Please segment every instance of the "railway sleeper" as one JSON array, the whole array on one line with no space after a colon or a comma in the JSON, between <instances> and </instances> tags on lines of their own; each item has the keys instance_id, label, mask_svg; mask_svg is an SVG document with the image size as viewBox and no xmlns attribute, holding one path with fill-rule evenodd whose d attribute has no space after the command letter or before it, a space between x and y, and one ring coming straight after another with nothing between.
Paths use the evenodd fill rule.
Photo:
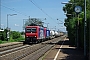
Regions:
<instances>
[{"instance_id":1,"label":"railway sleeper","mask_svg":"<svg viewBox=\"0 0 90 60\"><path fill-rule=\"evenodd\" d=\"M17 51L11 52L5 55L0 56L0 60L12 60L18 57L21 58L22 56L21 55L25 54L29 52L31 53L36 51L34 50L40 49L40 47L41 46L42 48L43 46L44 45L39 45L38 48L34 47L28 47ZM20 55L21 57L19 57Z\"/></svg>"},{"instance_id":2,"label":"railway sleeper","mask_svg":"<svg viewBox=\"0 0 90 60\"><path fill-rule=\"evenodd\" d=\"M14 44L16 45L11 45L6 47L0 48L0 50L1 52L7 50L12 49L18 47L23 46L23 42L22 44L16 44L18 45Z\"/></svg>"}]
</instances>

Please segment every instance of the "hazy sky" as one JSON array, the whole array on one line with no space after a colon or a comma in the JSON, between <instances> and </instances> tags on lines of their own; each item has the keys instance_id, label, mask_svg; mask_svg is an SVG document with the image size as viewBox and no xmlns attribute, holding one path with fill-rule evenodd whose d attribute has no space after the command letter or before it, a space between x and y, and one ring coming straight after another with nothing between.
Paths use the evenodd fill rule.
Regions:
<instances>
[{"instance_id":1,"label":"hazy sky","mask_svg":"<svg viewBox=\"0 0 90 60\"><path fill-rule=\"evenodd\" d=\"M64 14L63 10L62 9L64 5L65 4L61 4L61 2L68 2L68 0L1 0L1 24L2 26L0 27L5 28L7 27L7 14L16 14L18 15L9 16L11 15L8 16L8 20L9 28L11 28L11 30L22 31L23 31L23 27L22 29L23 23L23 19L28 19L30 15L30 18L40 18L40 19L44 21L42 22L49 23L48 25L49 29L55 29L55 25L56 26L56 30L58 30L58 29L62 31L65 31L65 27L62 27L65 25L61 24L57 24L59 23L63 23L62 22L64 23L64 20L66 17ZM63 22L58 21L57 19L61 20ZM44 24L44 26L47 26L47 24ZM46 18L46 20L43 19Z\"/></svg>"}]
</instances>

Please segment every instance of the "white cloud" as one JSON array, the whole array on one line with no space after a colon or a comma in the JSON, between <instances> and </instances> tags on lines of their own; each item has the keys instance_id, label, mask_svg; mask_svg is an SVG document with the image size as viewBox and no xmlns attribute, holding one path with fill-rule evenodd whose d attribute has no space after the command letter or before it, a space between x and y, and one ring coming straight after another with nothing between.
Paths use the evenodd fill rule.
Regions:
<instances>
[{"instance_id":1,"label":"white cloud","mask_svg":"<svg viewBox=\"0 0 90 60\"><path fill-rule=\"evenodd\" d=\"M20 26L16 24L15 24L15 26Z\"/></svg>"}]
</instances>

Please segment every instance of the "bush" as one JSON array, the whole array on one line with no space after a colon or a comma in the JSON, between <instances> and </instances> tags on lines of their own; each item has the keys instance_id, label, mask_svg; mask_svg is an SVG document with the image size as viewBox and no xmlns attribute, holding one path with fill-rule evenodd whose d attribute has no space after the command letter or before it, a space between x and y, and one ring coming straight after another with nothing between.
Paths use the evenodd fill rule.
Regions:
<instances>
[{"instance_id":1,"label":"bush","mask_svg":"<svg viewBox=\"0 0 90 60\"><path fill-rule=\"evenodd\" d=\"M21 35L21 33L16 31L10 31L10 38L7 42L6 39L6 32L8 31L4 30L4 32L0 32L1 36L0 34L1 38L0 36L0 44L4 43L13 42L17 42L25 40Z\"/></svg>"},{"instance_id":2,"label":"bush","mask_svg":"<svg viewBox=\"0 0 90 60\"><path fill-rule=\"evenodd\" d=\"M1 39L0 41L0 45L2 43Z\"/></svg>"},{"instance_id":3,"label":"bush","mask_svg":"<svg viewBox=\"0 0 90 60\"><path fill-rule=\"evenodd\" d=\"M10 35L12 36L12 39L16 39L21 37L21 36L20 32L13 31L12 30Z\"/></svg>"},{"instance_id":4,"label":"bush","mask_svg":"<svg viewBox=\"0 0 90 60\"><path fill-rule=\"evenodd\" d=\"M21 37L14 40L17 41L17 42L25 40L25 39Z\"/></svg>"},{"instance_id":5,"label":"bush","mask_svg":"<svg viewBox=\"0 0 90 60\"><path fill-rule=\"evenodd\" d=\"M14 39L10 39L9 42L15 42L15 40Z\"/></svg>"}]
</instances>

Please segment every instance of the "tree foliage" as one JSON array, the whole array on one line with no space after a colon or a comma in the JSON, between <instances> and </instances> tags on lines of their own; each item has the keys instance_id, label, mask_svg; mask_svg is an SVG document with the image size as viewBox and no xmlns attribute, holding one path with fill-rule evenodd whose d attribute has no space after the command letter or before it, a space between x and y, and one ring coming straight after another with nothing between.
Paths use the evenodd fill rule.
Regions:
<instances>
[{"instance_id":1,"label":"tree foliage","mask_svg":"<svg viewBox=\"0 0 90 60\"><path fill-rule=\"evenodd\" d=\"M11 31L10 34L11 37L12 35L12 39L16 39L21 37L21 33L16 31Z\"/></svg>"},{"instance_id":2,"label":"tree foliage","mask_svg":"<svg viewBox=\"0 0 90 60\"><path fill-rule=\"evenodd\" d=\"M38 18L33 18L29 19L25 22L24 27L25 29L25 26L32 25L43 26L44 22L42 22L42 20Z\"/></svg>"},{"instance_id":3,"label":"tree foliage","mask_svg":"<svg viewBox=\"0 0 90 60\"><path fill-rule=\"evenodd\" d=\"M83 37L84 37L84 10L85 8L84 8L84 0L70 0L69 3L73 3L73 4L67 4L63 8L64 13L66 13L66 14L71 14L71 15L66 15L67 16L67 19L65 19L65 23L64 24L65 25L68 32L68 35L71 42L72 44L75 45L75 41L77 37L77 29L78 29L78 36L79 38L78 39L79 40L79 45L81 47L85 46L83 44L84 43L84 38ZM87 11L86 16L87 17L87 26L86 27L88 27L86 28L87 30L86 31L88 31L86 32L87 36L86 37L87 38L87 42L88 42L89 38L88 35L89 35L89 33L87 33L87 32L89 32L89 29L90 28L89 26L90 24L89 21L90 21L90 0L86 0L86 3L88 3L86 4L86 11ZM82 7L82 12L81 13L79 13L79 18L75 12L74 10L75 6L81 6ZM78 21L79 21L79 25L78 25ZM88 44L88 43L87 43ZM88 45L87 45L88 46Z\"/></svg>"}]
</instances>

